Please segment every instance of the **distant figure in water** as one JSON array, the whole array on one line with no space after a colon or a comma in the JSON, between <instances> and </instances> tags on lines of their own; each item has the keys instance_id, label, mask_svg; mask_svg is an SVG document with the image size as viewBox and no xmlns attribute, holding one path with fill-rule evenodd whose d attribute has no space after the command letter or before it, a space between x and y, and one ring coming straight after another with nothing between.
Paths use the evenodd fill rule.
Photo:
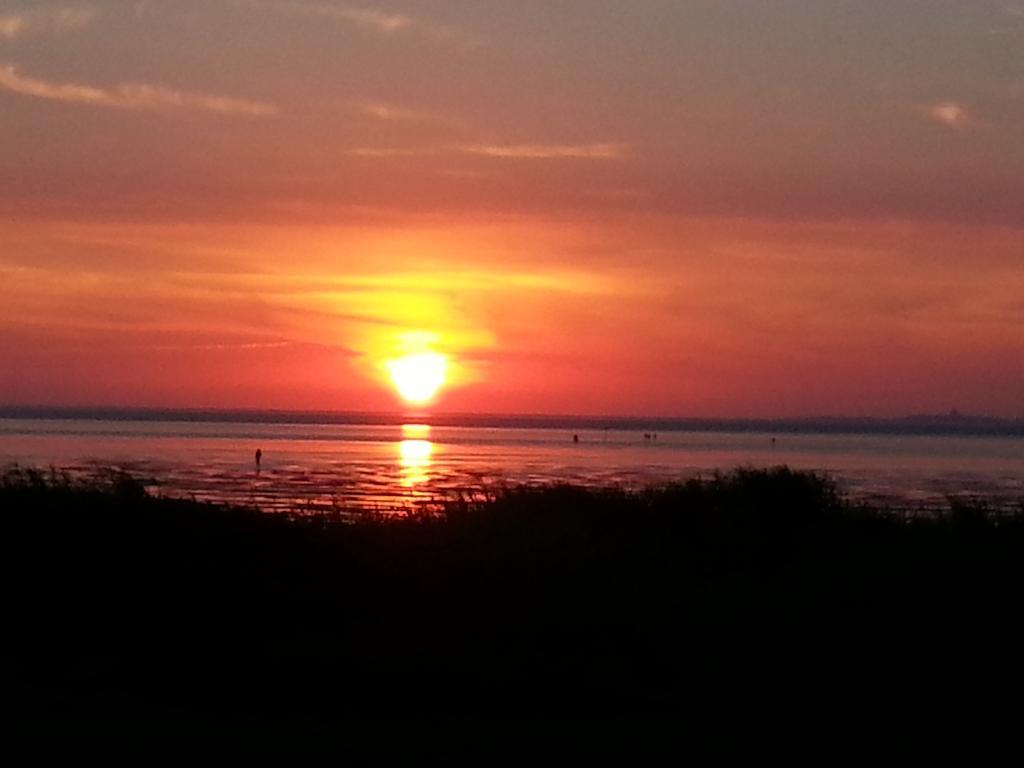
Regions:
<instances>
[{"instance_id":1,"label":"distant figure in water","mask_svg":"<svg viewBox=\"0 0 1024 768\"><path fill-rule=\"evenodd\" d=\"M776 441L777 443L776 437L772 437L771 440L771 444L773 448L776 446Z\"/></svg>"},{"instance_id":2,"label":"distant figure in water","mask_svg":"<svg viewBox=\"0 0 1024 768\"><path fill-rule=\"evenodd\" d=\"M573 437L573 442L578 444L579 440L578 434L574 434Z\"/></svg>"},{"instance_id":3,"label":"distant figure in water","mask_svg":"<svg viewBox=\"0 0 1024 768\"><path fill-rule=\"evenodd\" d=\"M255 455L256 473L260 475L261 468L262 450L257 448Z\"/></svg>"}]
</instances>

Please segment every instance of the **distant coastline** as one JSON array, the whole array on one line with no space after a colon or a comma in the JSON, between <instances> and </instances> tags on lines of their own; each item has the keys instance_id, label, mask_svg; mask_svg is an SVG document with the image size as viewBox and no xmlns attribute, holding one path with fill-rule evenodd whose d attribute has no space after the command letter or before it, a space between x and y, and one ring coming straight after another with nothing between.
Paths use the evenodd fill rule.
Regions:
<instances>
[{"instance_id":1,"label":"distant coastline","mask_svg":"<svg viewBox=\"0 0 1024 768\"><path fill-rule=\"evenodd\" d=\"M1024 437L1024 420L958 414L916 415L898 418L817 417L781 419L594 416L590 415L518 415L500 414L369 412L222 409L179 409L100 407L0 406L0 419L78 420L219 423L398 425L412 421L425 421L436 427L469 427L522 429L631 430L673 432L697 432L925 435L991 436Z\"/></svg>"}]
</instances>

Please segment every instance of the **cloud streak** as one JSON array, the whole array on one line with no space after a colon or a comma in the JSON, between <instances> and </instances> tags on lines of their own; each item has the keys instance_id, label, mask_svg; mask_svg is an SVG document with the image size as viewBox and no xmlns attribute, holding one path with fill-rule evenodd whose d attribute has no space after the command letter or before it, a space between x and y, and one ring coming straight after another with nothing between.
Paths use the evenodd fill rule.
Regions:
<instances>
[{"instance_id":1,"label":"cloud streak","mask_svg":"<svg viewBox=\"0 0 1024 768\"><path fill-rule=\"evenodd\" d=\"M366 102L355 102L351 104L352 111L360 115L382 121L398 123L426 123L455 125L456 121L434 113L388 104L383 102L368 101Z\"/></svg>"},{"instance_id":2,"label":"cloud streak","mask_svg":"<svg viewBox=\"0 0 1024 768\"><path fill-rule=\"evenodd\" d=\"M955 102L943 102L928 106L925 111L930 118L954 130L963 130L975 125L977 121L964 106Z\"/></svg>"},{"instance_id":3,"label":"cloud streak","mask_svg":"<svg viewBox=\"0 0 1024 768\"><path fill-rule=\"evenodd\" d=\"M442 150L438 148L392 147L356 147L348 150L346 154L354 157L375 158L418 157L441 154Z\"/></svg>"},{"instance_id":4,"label":"cloud streak","mask_svg":"<svg viewBox=\"0 0 1024 768\"><path fill-rule=\"evenodd\" d=\"M292 7L309 14L332 18L350 23L383 34L392 34L401 30L417 26L419 23L411 17L401 14L384 12L377 10L344 5L340 6L330 6L323 4L316 4L307 6L297 3L289 3Z\"/></svg>"},{"instance_id":5,"label":"cloud streak","mask_svg":"<svg viewBox=\"0 0 1024 768\"><path fill-rule=\"evenodd\" d=\"M17 37L24 31L25 25L25 18L21 15L15 15L13 14L0 16L0 38L13 39Z\"/></svg>"},{"instance_id":6,"label":"cloud streak","mask_svg":"<svg viewBox=\"0 0 1024 768\"><path fill-rule=\"evenodd\" d=\"M388 37L403 33L413 33L438 41L451 41L476 46L478 42L448 26L402 13L385 11L346 3L300 2L296 0L243 0L247 5L261 7L292 15L332 21L354 27L369 33Z\"/></svg>"},{"instance_id":7,"label":"cloud streak","mask_svg":"<svg viewBox=\"0 0 1024 768\"><path fill-rule=\"evenodd\" d=\"M0 65L0 88L25 96L68 103L129 110L174 110L178 109L209 112L227 115L262 117L278 114L276 107L267 103L218 95L180 91L155 85L126 83L107 88L81 84L52 82L20 74L15 66L9 65Z\"/></svg>"},{"instance_id":8,"label":"cloud streak","mask_svg":"<svg viewBox=\"0 0 1024 768\"><path fill-rule=\"evenodd\" d=\"M590 143L586 144L471 144L455 146L399 147L359 147L348 150L349 155L363 157L402 157L425 156L444 154L460 154L500 160L596 160L600 161L619 160L626 156L626 145L617 143Z\"/></svg>"},{"instance_id":9,"label":"cloud streak","mask_svg":"<svg viewBox=\"0 0 1024 768\"><path fill-rule=\"evenodd\" d=\"M286 341L270 341L272 342L222 343L196 344L190 345L155 345L148 348L160 351L220 351L243 350L254 350L277 349L296 346L296 342Z\"/></svg>"},{"instance_id":10,"label":"cloud streak","mask_svg":"<svg viewBox=\"0 0 1024 768\"><path fill-rule=\"evenodd\" d=\"M46 32L54 34L60 34L78 29L89 25L95 17L95 10L83 7L59 7L53 8L35 9L12 13L0 14L0 39L14 40L26 34L37 32Z\"/></svg>"},{"instance_id":11,"label":"cloud streak","mask_svg":"<svg viewBox=\"0 0 1024 768\"><path fill-rule=\"evenodd\" d=\"M612 160L621 159L625 153L625 145L614 143L592 143L588 144L559 145L541 144L479 144L461 146L459 150L467 154L500 159L567 159Z\"/></svg>"},{"instance_id":12,"label":"cloud streak","mask_svg":"<svg viewBox=\"0 0 1024 768\"><path fill-rule=\"evenodd\" d=\"M249 4L269 8L279 12L336 21L356 26L365 30L384 35L391 35L402 30L416 27L420 24L417 20L404 14L388 12L345 4L330 4L318 2L299 2L288 0L279 0L273 3L266 0L250 0Z\"/></svg>"}]
</instances>

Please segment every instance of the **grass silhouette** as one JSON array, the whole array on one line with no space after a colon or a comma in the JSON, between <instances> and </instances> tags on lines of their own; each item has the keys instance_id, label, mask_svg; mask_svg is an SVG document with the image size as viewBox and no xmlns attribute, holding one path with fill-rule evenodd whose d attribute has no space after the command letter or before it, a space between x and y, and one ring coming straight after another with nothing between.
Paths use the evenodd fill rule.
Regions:
<instances>
[{"instance_id":1,"label":"grass silhouette","mask_svg":"<svg viewBox=\"0 0 1024 768\"><path fill-rule=\"evenodd\" d=\"M452 499L441 512L400 518L265 515L253 510L153 497L132 477L117 473L86 485L55 472L13 468L0 478L6 657L14 691L26 711L205 713L270 719L406 716L416 713L521 716L675 712L720 707L772 708L783 690L808 705L895 692L950 690L993 676L1008 680L1019 671L1017 612L1024 584L1024 515L997 514L983 505L955 501L946 515L909 518L845 504L830 481L816 474L780 469L745 470L638 492L563 486L509 489L493 499Z\"/></svg>"}]
</instances>

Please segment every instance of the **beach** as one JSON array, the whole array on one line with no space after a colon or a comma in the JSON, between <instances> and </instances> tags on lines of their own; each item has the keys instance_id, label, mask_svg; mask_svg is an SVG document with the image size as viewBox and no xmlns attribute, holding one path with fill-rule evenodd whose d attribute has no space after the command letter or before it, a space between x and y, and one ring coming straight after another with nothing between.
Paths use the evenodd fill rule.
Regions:
<instances>
[{"instance_id":1,"label":"beach","mask_svg":"<svg viewBox=\"0 0 1024 768\"><path fill-rule=\"evenodd\" d=\"M170 413L100 418L0 418L0 464L58 468L84 478L113 469L124 469L140 479L152 492L168 496L255 506L265 511L328 510L337 507L397 512L469 493L488 494L506 486L569 483L596 488L619 487L638 489L746 467L786 466L828 475L849 500L907 511L945 509L949 498L982 498L997 506L1015 506L1024 495L1024 437L1011 434L983 434L829 431L808 425L800 431L768 432L726 423L716 430L674 427L664 422L656 432L642 422L603 430L592 421L562 417L534 420L529 427L463 417L457 425L435 426L379 417L374 424L343 414L308 418L302 414L261 414L257 412L224 418L212 413L199 420ZM254 458L257 448L263 452L258 474Z\"/></svg>"}]
</instances>

